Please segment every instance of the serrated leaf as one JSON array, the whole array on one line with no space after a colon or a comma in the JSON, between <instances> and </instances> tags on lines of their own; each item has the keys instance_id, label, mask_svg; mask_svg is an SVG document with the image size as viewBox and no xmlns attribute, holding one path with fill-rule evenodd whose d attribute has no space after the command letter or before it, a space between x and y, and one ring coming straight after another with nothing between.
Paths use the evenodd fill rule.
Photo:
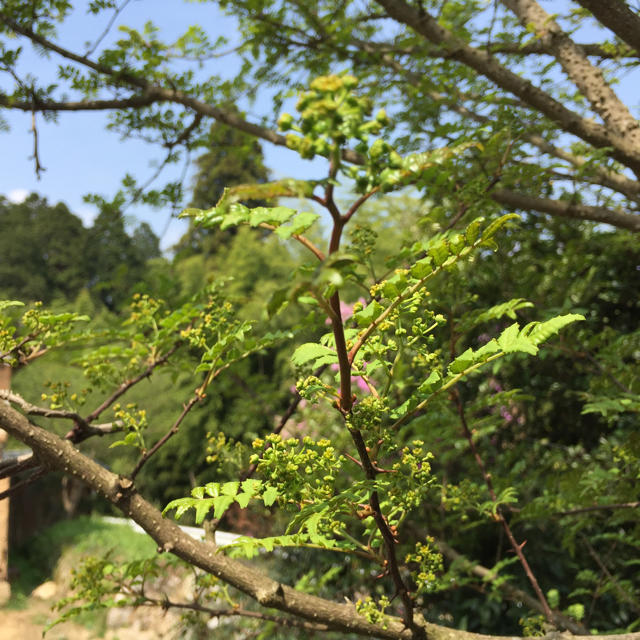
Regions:
<instances>
[{"instance_id":1,"label":"serrated leaf","mask_svg":"<svg viewBox=\"0 0 640 640\"><path fill-rule=\"evenodd\" d=\"M240 493L235 496L235 500L240 506L243 509L247 507L252 497L252 495L248 493Z\"/></svg>"},{"instance_id":2,"label":"serrated leaf","mask_svg":"<svg viewBox=\"0 0 640 640\"><path fill-rule=\"evenodd\" d=\"M433 265L433 259L430 257L426 257L421 259L417 261L411 266L410 271L412 276L418 279L422 279L431 274L434 270Z\"/></svg>"},{"instance_id":3,"label":"serrated leaf","mask_svg":"<svg viewBox=\"0 0 640 640\"><path fill-rule=\"evenodd\" d=\"M277 207L258 207L252 210L251 209L249 220L251 226L256 227L263 223L271 224L277 226L287 221L295 215L296 211L294 209L287 207L279 206Z\"/></svg>"},{"instance_id":4,"label":"serrated leaf","mask_svg":"<svg viewBox=\"0 0 640 640\"><path fill-rule=\"evenodd\" d=\"M468 226L465 231L465 238L467 245L473 245L480 235L480 231L481 225L484 221L484 218L480 217L472 221Z\"/></svg>"},{"instance_id":5,"label":"serrated leaf","mask_svg":"<svg viewBox=\"0 0 640 640\"><path fill-rule=\"evenodd\" d=\"M204 519L214 505L216 499L212 498L199 500L195 506L196 515L195 516L195 524L200 525L204 520Z\"/></svg>"},{"instance_id":6,"label":"serrated leaf","mask_svg":"<svg viewBox=\"0 0 640 640\"><path fill-rule=\"evenodd\" d=\"M498 338L497 342L499 346L505 353L524 352L536 355L539 349L525 336L520 332L519 323L514 323L504 330Z\"/></svg>"},{"instance_id":7,"label":"serrated leaf","mask_svg":"<svg viewBox=\"0 0 640 640\"><path fill-rule=\"evenodd\" d=\"M363 309L352 316L360 327L367 326L377 319L384 310L383 306L375 300L373 300Z\"/></svg>"},{"instance_id":8,"label":"serrated leaf","mask_svg":"<svg viewBox=\"0 0 640 640\"><path fill-rule=\"evenodd\" d=\"M430 394L439 389L442 384L442 376L438 370L433 370L425 381L420 385L419 390L420 394Z\"/></svg>"},{"instance_id":9,"label":"serrated leaf","mask_svg":"<svg viewBox=\"0 0 640 640\"><path fill-rule=\"evenodd\" d=\"M254 496L259 492L262 487L262 481L252 478L244 480L241 484L241 488L243 492L248 494Z\"/></svg>"},{"instance_id":10,"label":"serrated leaf","mask_svg":"<svg viewBox=\"0 0 640 640\"><path fill-rule=\"evenodd\" d=\"M509 223L509 222L520 219L519 214L511 213L502 216L493 221L483 230L481 243L486 246L491 246L495 244L492 240L494 235Z\"/></svg>"},{"instance_id":11,"label":"serrated leaf","mask_svg":"<svg viewBox=\"0 0 640 640\"><path fill-rule=\"evenodd\" d=\"M585 319L581 314L567 314L555 317L545 322L539 323L531 323L522 330L533 344L538 345L542 343L552 336L558 333L561 329L570 324L577 321L581 321Z\"/></svg>"},{"instance_id":12,"label":"serrated leaf","mask_svg":"<svg viewBox=\"0 0 640 640\"><path fill-rule=\"evenodd\" d=\"M262 496L263 501L266 507L270 507L269 506L273 505L279 494L276 488L272 486L268 486L264 492Z\"/></svg>"},{"instance_id":13,"label":"serrated leaf","mask_svg":"<svg viewBox=\"0 0 640 640\"><path fill-rule=\"evenodd\" d=\"M220 484L215 482L211 482L206 484L204 488L207 495L213 497L217 497L220 493Z\"/></svg>"},{"instance_id":14,"label":"serrated leaf","mask_svg":"<svg viewBox=\"0 0 640 640\"><path fill-rule=\"evenodd\" d=\"M432 259L434 264L438 267L442 266L449 257L450 255L450 248L448 243L446 239L442 239L442 241L429 249L429 255Z\"/></svg>"},{"instance_id":15,"label":"serrated leaf","mask_svg":"<svg viewBox=\"0 0 640 640\"><path fill-rule=\"evenodd\" d=\"M238 492L240 484L238 481L228 482L223 484L221 488L222 494L228 496L235 496Z\"/></svg>"},{"instance_id":16,"label":"serrated leaf","mask_svg":"<svg viewBox=\"0 0 640 640\"><path fill-rule=\"evenodd\" d=\"M281 238L286 239L292 236L301 234L311 227L313 224L320 216L319 214L308 212L299 212L293 219L290 224L279 226L275 232Z\"/></svg>"},{"instance_id":17,"label":"serrated leaf","mask_svg":"<svg viewBox=\"0 0 640 640\"><path fill-rule=\"evenodd\" d=\"M222 517L231 504L235 501L235 497L230 495L221 495L216 498L212 499L214 506L214 518L219 519Z\"/></svg>"},{"instance_id":18,"label":"serrated leaf","mask_svg":"<svg viewBox=\"0 0 640 640\"><path fill-rule=\"evenodd\" d=\"M194 487L191 492L191 495L195 498L201 499L205 497L204 496L205 488L201 486L197 487Z\"/></svg>"},{"instance_id":19,"label":"serrated leaf","mask_svg":"<svg viewBox=\"0 0 640 640\"><path fill-rule=\"evenodd\" d=\"M449 366L449 371L453 374L457 374L462 372L474 363L475 355L472 349L468 348L466 351L453 360Z\"/></svg>"},{"instance_id":20,"label":"serrated leaf","mask_svg":"<svg viewBox=\"0 0 640 640\"><path fill-rule=\"evenodd\" d=\"M323 357L333 357L337 360L337 354L331 349L325 346L315 343L305 343L297 348L291 358L292 362L295 366L300 366L310 361Z\"/></svg>"}]
</instances>

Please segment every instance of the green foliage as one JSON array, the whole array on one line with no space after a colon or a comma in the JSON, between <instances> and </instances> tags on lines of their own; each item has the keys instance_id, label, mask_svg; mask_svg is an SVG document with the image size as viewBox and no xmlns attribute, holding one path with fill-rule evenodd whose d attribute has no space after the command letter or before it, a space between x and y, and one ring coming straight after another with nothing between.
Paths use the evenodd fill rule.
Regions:
<instances>
[{"instance_id":1,"label":"green foliage","mask_svg":"<svg viewBox=\"0 0 640 640\"><path fill-rule=\"evenodd\" d=\"M557 350L582 339L593 343L610 367L618 355L637 360L635 331L617 293L613 334L592 328L603 306L578 285L569 285L569 297L548 297L550 312L539 311L554 281L576 269L580 247L561 257L549 247L551 269L542 276L528 265L541 238L531 218L498 214L478 183L469 188L477 198L461 211L479 213L458 230L445 225L447 203L416 207L415 232L394 247L393 224L370 225L363 207L369 199L407 187L429 196L455 178L459 165L479 156L492 163L499 139L460 140L439 149L403 155L382 137L390 123L383 111L372 117L372 104L352 75L318 77L297 103L298 116L280 117L288 145L304 158L320 156L328 160L327 178L306 183L289 180L225 188L214 207L187 209L194 224L230 234L209 256L197 252L174 262L177 278L195 290L188 299L164 301L151 295L136 293L126 317L101 331L81 331L78 314L48 314L35 306L18 318L15 301L2 307L2 358L11 364L23 363L42 350L83 344L78 361L92 392L76 391L63 381L52 382L44 399L76 423L72 433L89 438L91 424L105 412L112 420L99 430L127 452L118 470L140 488L149 482L175 518L192 517L195 524L243 522L246 535L218 551L256 561L267 550L276 572L294 571L285 560L313 548L320 563L344 562L348 569L346 595L370 622L386 629L392 616L408 616L413 606L435 621L452 611L472 629L481 624L512 634L518 623L530 635L543 631L545 598L526 602L527 611L500 611L500 602L539 585L526 577L535 573L564 626L592 615L594 592L604 605L587 624L630 629L638 588L632 549L637 542L638 437L624 420L635 408L637 379L616 369L582 385L583 414L603 413L610 419L610 432L585 427L586 434L564 434L563 408L551 407L547 416L535 404ZM132 605L146 602L136 588L163 569L156 560L119 566L105 558L88 561L77 575L78 598L65 615L116 605L115 593L129 588ZM159 429L141 402L120 402L120 397L162 366L177 384L183 406ZM132 55L140 72L152 75L164 48L150 25L144 35L129 30L120 45ZM273 204L273 199L295 196L325 205L333 224L328 248L315 227L318 214ZM100 223L124 243L118 208L104 207ZM191 495L176 482L157 490L175 459L177 470L190 475ZM346 182L356 193L344 208L334 200L335 188ZM242 257L208 282L200 270L224 263L230 257ZM80 408L95 401L94 392L102 399L92 413L78 419ZM361 219L348 244L343 243L343 230ZM449 8L442 19L454 22L462 13ZM511 275L503 244L519 269ZM617 575L604 571L603 553ZM377 200L377 205L393 208L393 201ZM600 569L581 573L582 563ZM625 390L613 397L610 384Z\"/></svg>"}]
</instances>

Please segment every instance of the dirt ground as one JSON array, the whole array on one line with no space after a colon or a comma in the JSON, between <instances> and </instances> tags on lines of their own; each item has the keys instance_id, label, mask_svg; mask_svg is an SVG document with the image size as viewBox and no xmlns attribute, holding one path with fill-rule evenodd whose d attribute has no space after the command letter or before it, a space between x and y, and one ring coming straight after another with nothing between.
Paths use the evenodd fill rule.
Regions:
<instances>
[{"instance_id":1,"label":"dirt ground","mask_svg":"<svg viewBox=\"0 0 640 640\"><path fill-rule=\"evenodd\" d=\"M103 635L72 622L63 623L54 627L46 633L45 640L94 640L99 637L105 640L158 640L175 638L175 628L176 618L155 609L134 611L120 610L115 613L121 617L120 624L114 629L108 629ZM55 617L51 609L53 601L45 601L31 596L25 609L0 608L0 640L41 640L43 630L49 621ZM129 619L121 619L128 615Z\"/></svg>"},{"instance_id":2,"label":"dirt ground","mask_svg":"<svg viewBox=\"0 0 640 640\"><path fill-rule=\"evenodd\" d=\"M27 607L19 610L4 608L0 608L0 635L3 640L39 640L42 636L42 632L48 621L52 616L50 603L31 597ZM64 623L50 630L45 636L46 640L90 640L95 636L86 628L70 623Z\"/></svg>"}]
</instances>

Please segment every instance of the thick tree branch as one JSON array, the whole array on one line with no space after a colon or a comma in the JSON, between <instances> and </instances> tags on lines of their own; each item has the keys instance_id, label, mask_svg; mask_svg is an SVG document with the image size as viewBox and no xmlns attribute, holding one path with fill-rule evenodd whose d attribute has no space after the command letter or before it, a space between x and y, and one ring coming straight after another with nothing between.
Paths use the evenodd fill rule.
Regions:
<instances>
[{"instance_id":1,"label":"thick tree branch","mask_svg":"<svg viewBox=\"0 0 640 640\"><path fill-rule=\"evenodd\" d=\"M498 189L491 192L490 197L497 202L511 208L529 211L536 211L556 216L604 223L636 232L640 232L640 215L630 214L602 207L532 196L525 194L505 189Z\"/></svg>"},{"instance_id":2,"label":"thick tree branch","mask_svg":"<svg viewBox=\"0 0 640 640\"><path fill-rule=\"evenodd\" d=\"M592 167L593 175L588 178L579 176L578 180L585 180L608 188L640 203L640 181L632 179L624 175L607 169L599 164ZM406 68L384 48L373 43L352 39L351 43L360 50L370 54L375 53L378 57L379 63L402 75L413 87L421 87L424 83L423 76ZM446 107L464 118L469 119L484 125L492 121L488 116L479 114L460 103L468 98L465 94L457 92L453 100L441 93L427 88L428 95L435 101L441 103L446 103ZM522 137L545 153L568 162L577 168L582 168L588 161L546 141L540 134L525 134Z\"/></svg>"},{"instance_id":3,"label":"thick tree branch","mask_svg":"<svg viewBox=\"0 0 640 640\"><path fill-rule=\"evenodd\" d=\"M640 176L640 148L619 133L608 131L606 127L582 116L566 107L528 80L507 69L485 51L471 47L437 22L435 18L425 11L419 11L402 0L375 0L386 10L389 17L409 27L433 43L444 46L449 53L448 57L462 63L491 80L498 86L518 97L525 103L555 122L564 130L580 138L598 148L613 147L612 155Z\"/></svg>"},{"instance_id":4,"label":"thick tree branch","mask_svg":"<svg viewBox=\"0 0 640 640\"><path fill-rule=\"evenodd\" d=\"M492 53L500 53L518 55L553 55L547 45L539 40L522 45L519 43L493 43L488 47L488 51ZM627 57L639 57L640 53L628 48L618 46L608 47L595 43L575 43L586 55L603 59L615 59Z\"/></svg>"},{"instance_id":5,"label":"thick tree branch","mask_svg":"<svg viewBox=\"0 0 640 640\"><path fill-rule=\"evenodd\" d=\"M633 49L640 54L640 15L632 10L624 0L608 0L605 2L602 0L577 0L578 3L590 11L597 19L625 42Z\"/></svg>"},{"instance_id":6,"label":"thick tree branch","mask_svg":"<svg viewBox=\"0 0 640 640\"><path fill-rule=\"evenodd\" d=\"M602 119L609 130L614 131L621 136L628 137L630 142L636 147L640 147L640 123L636 120L607 83L601 70L590 62L585 54L560 27L554 19L534 0L502 0L503 4L509 8L519 19L525 28L534 28L537 36L548 48L561 65L568 77L588 100L592 108Z\"/></svg>"}]
</instances>

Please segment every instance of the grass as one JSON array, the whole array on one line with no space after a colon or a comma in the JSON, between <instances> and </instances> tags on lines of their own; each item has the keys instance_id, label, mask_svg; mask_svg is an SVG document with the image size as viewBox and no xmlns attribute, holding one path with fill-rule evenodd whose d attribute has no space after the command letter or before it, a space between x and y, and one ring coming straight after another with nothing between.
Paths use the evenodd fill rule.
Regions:
<instances>
[{"instance_id":1,"label":"grass","mask_svg":"<svg viewBox=\"0 0 640 640\"><path fill-rule=\"evenodd\" d=\"M19 607L24 605L26 600L35 587L53 577L56 568L64 556L64 566L77 566L83 556L93 555L100 556L111 550L115 561L127 562L136 559L149 557L155 553L156 544L147 536L136 532L126 525L115 524L106 522L97 517L80 517L75 519L61 521L44 530L10 553L9 564L11 568L17 570L19 576L12 583L12 599L8 606Z\"/></svg>"}]
</instances>

